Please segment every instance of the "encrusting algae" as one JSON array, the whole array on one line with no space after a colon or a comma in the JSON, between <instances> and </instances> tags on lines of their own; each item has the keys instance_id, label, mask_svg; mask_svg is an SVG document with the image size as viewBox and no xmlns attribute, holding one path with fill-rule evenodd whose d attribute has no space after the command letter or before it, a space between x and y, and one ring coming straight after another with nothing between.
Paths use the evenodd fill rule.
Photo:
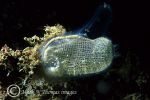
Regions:
<instances>
[{"instance_id":1,"label":"encrusting algae","mask_svg":"<svg viewBox=\"0 0 150 100\"><path fill-rule=\"evenodd\" d=\"M21 86L25 86L26 88L26 90L29 85L31 86L35 86L36 89L36 85L31 83L36 83L36 82L41 79L32 79L31 81L31 77L34 76L36 70L40 63L39 57L39 53L38 50L43 42L58 36L63 35L66 31L64 27L58 24L54 26L45 26L44 30L45 32L44 36L43 37L39 37L35 35L34 36L30 38L24 37L24 40L28 42L30 45L30 46L25 48L22 50L14 50L12 49L6 44L1 48L0 53L0 70L8 71L7 76L5 77L7 77L11 76L11 72L13 72L14 67L15 67L20 74L25 73L23 77L22 77L20 82L18 82ZM16 66L12 66L10 59L9 59L10 57L18 61ZM39 97L43 95L37 96L30 95L29 97L29 95L24 97L31 99L40 98ZM5 93L2 94L0 94L0 100L1 98L3 99L9 96ZM46 87L50 87L50 88L52 87L47 85L49 84L46 82L45 81L42 85L42 87L46 85ZM0 93L5 90L6 90L6 88L2 88L2 91L0 88ZM0 82L4 85L6 83L2 83L3 81L2 79ZM3 86L6 87L8 86ZM39 99L35 99L37 100Z\"/></svg>"}]
</instances>

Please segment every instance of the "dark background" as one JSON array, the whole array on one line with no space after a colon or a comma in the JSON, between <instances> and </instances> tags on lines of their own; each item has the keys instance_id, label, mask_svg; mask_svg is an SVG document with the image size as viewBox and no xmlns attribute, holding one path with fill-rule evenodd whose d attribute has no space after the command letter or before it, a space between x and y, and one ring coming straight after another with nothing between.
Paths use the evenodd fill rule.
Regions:
<instances>
[{"instance_id":1,"label":"dark background","mask_svg":"<svg viewBox=\"0 0 150 100\"><path fill-rule=\"evenodd\" d=\"M44 31L43 32L44 25L54 25L58 23L62 25L69 31L78 28L84 24L92 15L95 10L99 4L103 4L105 2L111 5L112 9L112 22L108 31L108 32L112 39L113 43L118 45L120 56L122 56L129 51L131 51L138 57L141 69L148 73L150 72L148 66L149 68L149 49L148 51L149 45L148 41L150 37L148 36L150 33L150 16L149 5L147 1L141 0L113 0L115 1L109 0L69 0L45 0L47 1L41 0L25 0L7 1L1 0L0 3L0 47L6 44L15 50L17 48L22 49L29 45L25 41L24 43L23 37L27 37L35 35L42 36Z\"/></svg>"}]
</instances>

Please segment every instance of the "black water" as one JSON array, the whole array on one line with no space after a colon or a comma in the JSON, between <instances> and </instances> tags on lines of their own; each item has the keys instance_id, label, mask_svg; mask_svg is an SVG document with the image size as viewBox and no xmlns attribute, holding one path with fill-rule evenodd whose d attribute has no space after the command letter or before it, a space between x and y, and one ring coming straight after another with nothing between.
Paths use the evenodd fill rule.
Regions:
<instances>
[{"instance_id":1,"label":"black water","mask_svg":"<svg viewBox=\"0 0 150 100\"><path fill-rule=\"evenodd\" d=\"M124 57L127 53L131 51L138 59L139 65L139 69L147 73L150 73L149 66L149 55L148 57L149 52L148 47L149 49L149 41L148 43L149 38L148 34L150 33L150 21L149 6L146 1L130 0L116 0L118 1L105 0L101 1L97 0L73 0L75 1L69 0L55 0L51 1L51 0L42 1L38 0L30 1L25 0L7 1L1 0L0 3L0 48L5 44L15 49L17 48L22 49L29 45L25 41L24 43L23 37L27 36L27 37L35 35L35 34L39 36L43 36L44 31L43 30L43 26L48 25L54 25L58 23L62 25L69 31L74 30L79 28L92 17L94 11L99 5L104 3L103 1L111 5L112 9L112 22L108 28L107 33L112 40L114 44L117 44L119 49L121 62L125 61ZM119 91L125 94L129 92L134 92L139 90L135 83L131 81L126 84L125 80L120 80L122 81L117 83L111 88L113 89L118 87L119 88L115 91ZM91 78L83 81L79 80L82 84L86 84L89 82L88 86L97 84L99 78L97 75L90 84ZM115 94L114 91L110 89L110 92L106 95L99 95L97 91L94 97L101 97L108 98ZM108 77L109 83L113 85L115 83L110 83L120 77L113 73L112 77ZM78 87L78 91L86 90L87 87L83 85L80 85L85 87ZM93 94L96 90L95 87L88 87ZM81 93L80 95L83 99L85 96ZM88 95L90 99L90 92L87 92ZM115 96L116 100L120 97ZM131 87L129 91L126 88ZM92 39L92 36L97 37L94 35L90 35ZM133 60L134 63L134 57Z\"/></svg>"}]
</instances>

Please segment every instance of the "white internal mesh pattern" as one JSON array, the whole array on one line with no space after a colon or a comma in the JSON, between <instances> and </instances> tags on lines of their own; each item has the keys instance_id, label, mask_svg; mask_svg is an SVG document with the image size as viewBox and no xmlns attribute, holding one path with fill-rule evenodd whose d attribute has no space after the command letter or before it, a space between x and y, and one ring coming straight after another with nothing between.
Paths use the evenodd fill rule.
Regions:
<instances>
[{"instance_id":1,"label":"white internal mesh pattern","mask_svg":"<svg viewBox=\"0 0 150 100\"><path fill-rule=\"evenodd\" d=\"M96 38L98 39L93 40L83 37L75 35L69 35L71 36L67 36L57 37L49 41L43 45L43 49L41 51L41 57L42 63L48 74L51 74L57 76L65 75L69 75L76 76L86 74L97 73L102 71L109 67L111 63L113 58L112 45L111 41L108 39L104 37Z\"/></svg>"}]
</instances>

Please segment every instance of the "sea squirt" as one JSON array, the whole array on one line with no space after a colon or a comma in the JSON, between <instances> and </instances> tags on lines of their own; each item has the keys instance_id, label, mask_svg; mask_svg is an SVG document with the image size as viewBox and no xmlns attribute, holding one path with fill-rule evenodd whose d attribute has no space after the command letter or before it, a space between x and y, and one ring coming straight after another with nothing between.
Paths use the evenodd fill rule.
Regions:
<instances>
[{"instance_id":1,"label":"sea squirt","mask_svg":"<svg viewBox=\"0 0 150 100\"><path fill-rule=\"evenodd\" d=\"M81 28L75 31L71 31L75 34L70 34L66 33L66 34L62 36L58 36L47 41L41 46L40 53L41 57L40 57L43 68L45 73L49 76L59 77L68 76L80 76L98 73L102 72L108 68L111 64L113 59L113 46L112 41L108 38L101 35L101 36L95 39L93 39L87 38L88 34L99 34L106 33L106 30L108 26L108 23L110 23L111 14L111 10L109 5L105 4L104 5L100 5L94 15L88 23ZM105 18L102 17L108 17L104 19L106 20L100 21L100 20ZM103 26L103 28L100 27ZM90 31L85 31L88 30Z\"/></svg>"}]
</instances>

